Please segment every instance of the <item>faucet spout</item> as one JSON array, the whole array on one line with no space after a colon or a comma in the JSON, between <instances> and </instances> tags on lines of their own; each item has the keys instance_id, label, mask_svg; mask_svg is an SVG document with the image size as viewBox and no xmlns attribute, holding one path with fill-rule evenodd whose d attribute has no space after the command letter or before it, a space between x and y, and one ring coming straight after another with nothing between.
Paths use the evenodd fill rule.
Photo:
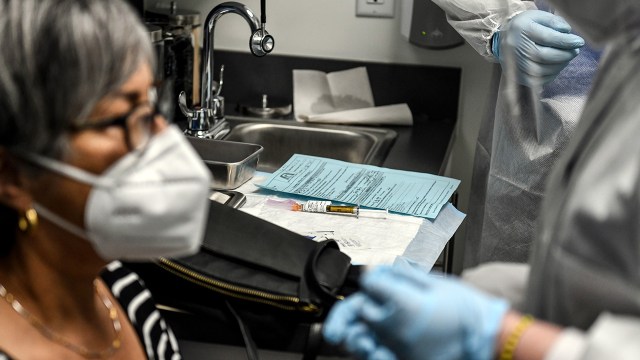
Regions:
<instances>
[{"instance_id":1,"label":"faucet spout","mask_svg":"<svg viewBox=\"0 0 640 360\"><path fill-rule=\"evenodd\" d=\"M222 82L222 69L220 84L216 90L214 79L214 32L217 21L224 15L228 13L234 13L239 15L247 21L251 30L251 35L249 39L250 50L256 56L261 57L271 52L274 47L274 39L265 29L265 21L261 22L251 9L239 2L224 2L213 8L209 13L204 24L204 67L202 76L200 109L191 110L186 105L186 100L182 99L184 95L180 94L180 108L190 122L185 132L186 134L199 137L214 138L222 137L229 130L225 128L224 113L224 99L220 94ZM263 3L263 19L264 15L264 1Z\"/></svg>"},{"instance_id":2,"label":"faucet spout","mask_svg":"<svg viewBox=\"0 0 640 360\"><path fill-rule=\"evenodd\" d=\"M224 15L230 13L234 13L239 15L245 19L249 25L251 30L251 34L258 32L261 28L261 24L258 18L253 11L243 4L238 2L224 2L213 8L208 15L204 25L204 47L205 63L202 82L201 83L201 106L210 109L213 107L214 91L214 74L215 70L213 57L214 51L214 32L217 21Z\"/></svg>"}]
</instances>

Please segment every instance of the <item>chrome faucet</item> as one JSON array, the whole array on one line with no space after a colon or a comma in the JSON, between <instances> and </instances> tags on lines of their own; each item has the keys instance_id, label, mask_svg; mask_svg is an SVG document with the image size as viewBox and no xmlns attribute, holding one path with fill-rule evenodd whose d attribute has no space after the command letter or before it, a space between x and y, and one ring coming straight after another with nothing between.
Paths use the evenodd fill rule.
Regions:
<instances>
[{"instance_id":1,"label":"chrome faucet","mask_svg":"<svg viewBox=\"0 0 640 360\"><path fill-rule=\"evenodd\" d=\"M234 13L239 15L247 21L251 29L251 36L249 42L251 52L256 56L261 57L271 52L274 47L274 39L265 29L266 22L265 9L265 0L261 0L262 14L260 21L254 12L243 4L236 2L225 2L218 5L211 10L207 17L204 28L204 58L205 64L201 84L201 100L199 108L189 109L187 105L185 92L181 92L179 96L179 105L182 112L188 119L188 126L184 134L197 137L218 139L229 133L229 127L224 118L224 99L220 94L223 83L224 65L220 71L220 80L216 87L214 80L214 31L217 21L224 15L228 13Z\"/></svg>"}]
</instances>

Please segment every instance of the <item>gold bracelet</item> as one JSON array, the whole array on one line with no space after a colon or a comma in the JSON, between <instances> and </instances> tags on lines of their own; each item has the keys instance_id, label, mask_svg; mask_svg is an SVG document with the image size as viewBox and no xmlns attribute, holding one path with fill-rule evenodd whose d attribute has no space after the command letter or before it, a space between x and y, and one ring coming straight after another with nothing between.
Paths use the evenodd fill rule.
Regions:
<instances>
[{"instance_id":1,"label":"gold bracelet","mask_svg":"<svg viewBox=\"0 0 640 360\"><path fill-rule=\"evenodd\" d=\"M518 344L526 329L531 326L534 321L534 317L530 315L524 315L519 321L515 328L511 333L507 339L504 344L500 355L499 360L513 360L514 356L515 350Z\"/></svg>"}]
</instances>

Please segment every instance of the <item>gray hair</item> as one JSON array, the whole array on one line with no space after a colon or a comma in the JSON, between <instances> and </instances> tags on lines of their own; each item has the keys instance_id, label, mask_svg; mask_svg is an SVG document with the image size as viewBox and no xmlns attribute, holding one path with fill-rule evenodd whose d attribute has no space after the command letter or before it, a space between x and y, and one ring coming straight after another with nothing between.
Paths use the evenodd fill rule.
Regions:
<instances>
[{"instance_id":1,"label":"gray hair","mask_svg":"<svg viewBox=\"0 0 640 360\"><path fill-rule=\"evenodd\" d=\"M10 149L23 149L49 156L59 157L64 147L65 131L72 124L82 124L100 99L119 88L144 61L155 67L155 61L148 33L132 7L120 0L1 0L0 5L0 101L0 146Z\"/></svg>"}]
</instances>

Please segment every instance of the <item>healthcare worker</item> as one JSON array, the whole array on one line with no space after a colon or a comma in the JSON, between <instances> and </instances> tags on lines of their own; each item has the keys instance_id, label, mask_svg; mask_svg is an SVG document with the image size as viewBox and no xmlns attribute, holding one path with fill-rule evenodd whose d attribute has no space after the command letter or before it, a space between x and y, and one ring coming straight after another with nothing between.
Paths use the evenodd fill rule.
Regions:
<instances>
[{"instance_id":1,"label":"healthcare worker","mask_svg":"<svg viewBox=\"0 0 640 360\"><path fill-rule=\"evenodd\" d=\"M523 311L530 316L509 308L506 301L479 292L455 280L431 276L411 268L377 268L362 278L362 291L335 306L329 315L324 331L326 339L333 343L341 343L360 357L372 359L598 359L640 359L640 233L638 223L640 216L640 101L640 2L625 0L550 0L578 31L595 44L607 44L598 75L575 133L550 175L531 261L531 271Z\"/></svg>"},{"instance_id":2,"label":"healthcare worker","mask_svg":"<svg viewBox=\"0 0 640 360\"><path fill-rule=\"evenodd\" d=\"M517 65L511 69L518 83L505 82L503 76L498 88L493 85L491 102L495 101L495 107L482 121L476 147L466 230L464 267L468 268L489 261L504 261L527 262L547 176L553 164L573 133L584 104L599 58L599 52L592 49L578 36L570 33L570 27L561 17L549 12L549 7L544 1L498 0L432 0L445 11L452 26L487 60L501 63L503 75L507 56L513 54ZM522 105L514 109L508 97L512 97Z\"/></svg>"}]
</instances>

